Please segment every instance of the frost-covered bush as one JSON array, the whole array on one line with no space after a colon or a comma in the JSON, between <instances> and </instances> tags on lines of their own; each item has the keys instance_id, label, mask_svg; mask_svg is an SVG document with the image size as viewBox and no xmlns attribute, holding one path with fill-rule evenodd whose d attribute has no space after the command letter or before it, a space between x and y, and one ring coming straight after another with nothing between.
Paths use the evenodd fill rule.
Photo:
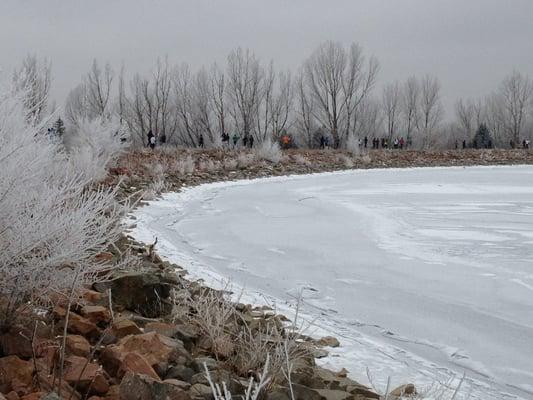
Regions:
<instances>
[{"instance_id":1,"label":"frost-covered bush","mask_svg":"<svg viewBox=\"0 0 533 400\"><path fill-rule=\"evenodd\" d=\"M206 172L214 172L219 169L219 166L218 162L215 162L211 160L205 160L199 162L199 167L197 168L201 171Z\"/></svg>"},{"instance_id":2,"label":"frost-covered bush","mask_svg":"<svg viewBox=\"0 0 533 400\"><path fill-rule=\"evenodd\" d=\"M73 170L79 173L88 181L98 181L104 179L107 175L108 168L114 164L123 150L127 143L126 133L122 131L119 122L114 119L108 120L101 117L97 117L93 119L83 119L79 120L75 127L66 135L64 140L66 148L69 154L69 160Z\"/></svg>"},{"instance_id":3,"label":"frost-covered bush","mask_svg":"<svg viewBox=\"0 0 533 400\"><path fill-rule=\"evenodd\" d=\"M172 168L173 172L181 176L191 174L194 172L195 168L195 163L193 159L189 154L186 159L180 159L175 162Z\"/></svg>"},{"instance_id":4,"label":"frost-covered bush","mask_svg":"<svg viewBox=\"0 0 533 400\"><path fill-rule=\"evenodd\" d=\"M253 164L256 158L254 153L240 152L237 157L237 161L238 165L240 168L244 168L248 167Z\"/></svg>"},{"instance_id":5,"label":"frost-covered bush","mask_svg":"<svg viewBox=\"0 0 533 400\"><path fill-rule=\"evenodd\" d=\"M0 291L0 295L9 301L0 303L0 330L15 315L22 305L33 299L46 299L50 292L76 287L92 279L103 267L94 262L94 257L119 235L122 209L116 202L114 190L105 189L86 189L87 177L72 168L72 156L65 152L63 146L46 135L42 126L32 126L27 121L21 93L15 93L9 88L0 87Z\"/></svg>"},{"instance_id":6,"label":"frost-covered bush","mask_svg":"<svg viewBox=\"0 0 533 400\"><path fill-rule=\"evenodd\" d=\"M347 140L346 144L346 148L349 153L353 156L357 156L361 155L361 147L359 138L353 135L350 135Z\"/></svg>"},{"instance_id":7,"label":"frost-covered bush","mask_svg":"<svg viewBox=\"0 0 533 400\"><path fill-rule=\"evenodd\" d=\"M269 137L260 144L254 148L254 153L259 159L268 161L275 164L279 163L281 160L283 155L279 145L277 142L272 142Z\"/></svg>"},{"instance_id":8,"label":"frost-covered bush","mask_svg":"<svg viewBox=\"0 0 533 400\"><path fill-rule=\"evenodd\" d=\"M299 154L295 154L293 158L296 163L300 165L306 166L310 166L313 164L304 156Z\"/></svg>"}]
</instances>

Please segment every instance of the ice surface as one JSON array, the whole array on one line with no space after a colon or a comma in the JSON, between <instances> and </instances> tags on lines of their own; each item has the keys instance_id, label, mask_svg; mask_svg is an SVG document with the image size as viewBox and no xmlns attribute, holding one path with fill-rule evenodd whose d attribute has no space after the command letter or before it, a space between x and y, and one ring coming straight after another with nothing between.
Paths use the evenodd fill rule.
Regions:
<instances>
[{"instance_id":1,"label":"ice surface","mask_svg":"<svg viewBox=\"0 0 533 400\"><path fill-rule=\"evenodd\" d=\"M384 388L389 375L395 385L411 381L426 385L466 373L465 394L472 391L471 399L533 398L533 178L533 166L440 168L371 170L205 185L169 195L135 212L137 226L132 233L140 240L150 241L157 235L161 254L185 266L194 277L201 277L213 284L224 278L247 290L249 300L275 302L280 309L288 308L301 291L305 301L304 311L308 318L316 320L316 334L334 334L341 340L342 347L333 350L324 362L334 368L347 367L355 379L366 382L366 366L375 385Z\"/></svg>"}]
</instances>

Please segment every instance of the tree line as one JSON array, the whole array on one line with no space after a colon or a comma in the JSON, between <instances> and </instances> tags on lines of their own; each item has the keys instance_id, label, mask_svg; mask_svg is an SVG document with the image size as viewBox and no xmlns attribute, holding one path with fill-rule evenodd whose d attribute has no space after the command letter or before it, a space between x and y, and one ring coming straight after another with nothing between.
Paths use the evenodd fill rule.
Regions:
<instances>
[{"instance_id":1,"label":"tree line","mask_svg":"<svg viewBox=\"0 0 533 400\"><path fill-rule=\"evenodd\" d=\"M216 64L193 71L187 64L171 65L166 57L158 60L149 75L135 74L127 79L124 66L117 71L109 64L102 65L95 59L81 82L68 94L63 112L68 128L75 128L82 120L118 118L123 129L127 130L136 146L146 145L147 131L152 131L162 143L194 147L202 144L213 147L219 146L223 135L238 135L241 139L252 137L257 144L269 139L275 141L288 134L295 145L303 147L319 147L321 138L327 137L334 147L345 147L352 138L384 138L390 143L396 138L403 138L410 148L446 148L463 141L471 146L479 129L483 125L491 139L491 145L502 147L516 146L525 138L531 138L533 127L533 81L526 75L514 70L489 96L477 99L458 99L451 117L445 119L440 80L434 76L410 77L403 82L390 82L377 89L379 62L375 57L368 57L357 43L346 46L329 40L317 47L296 72L276 69L273 62L264 63L251 50L238 48L230 52L224 65ZM15 74L27 86L35 89L27 96L34 114L30 118L42 118L46 111L50 86L51 64L29 55Z\"/></svg>"}]
</instances>

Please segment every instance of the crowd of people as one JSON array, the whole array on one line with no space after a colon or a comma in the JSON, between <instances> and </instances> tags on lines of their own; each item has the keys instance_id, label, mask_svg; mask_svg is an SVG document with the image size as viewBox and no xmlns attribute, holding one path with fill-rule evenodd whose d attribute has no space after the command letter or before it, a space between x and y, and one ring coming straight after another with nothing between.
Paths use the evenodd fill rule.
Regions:
<instances>
[{"instance_id":1,"label":"crowd of people","mask_svg":"<svg viewBox=\"0 0 533 400\"><path fill-rule=\"evenodd\" d=\"M398 149L403 150L411 147L412 143L410 139L405 139L402 137L391 139L384 137L375 137L370 140L366 135L363 139L359 138L358 141L359 147L366 150L371 145L371 149ZM254 144L254 137L251 135L241 137L236 133L231 136L227 132L221 135L222 146L225 148L235 148L240 147L249 148L253 148ZM492 140L490 140L480 146L475 140L469 145L465 139L461 144L462 150L469 147L476 148L493 148ZM290 135L284 134L279 139L279 144L286 149L295 146ZM158 140L151 129L147 134L147 146L154 150ZM319 148L324 149L332 147L330 136L322 135L319 141ZM521 144L523 149L530 149L530 139L523 139ZM198 147L203 148L205 145L203 134L198 139ZM164 134L158 138L161 145L167 141ZM512 139L509 144L512 149L518 147ZM455 149L459 149L460 143L457 139L455 142Z\"/></svg>"}]
</instances>

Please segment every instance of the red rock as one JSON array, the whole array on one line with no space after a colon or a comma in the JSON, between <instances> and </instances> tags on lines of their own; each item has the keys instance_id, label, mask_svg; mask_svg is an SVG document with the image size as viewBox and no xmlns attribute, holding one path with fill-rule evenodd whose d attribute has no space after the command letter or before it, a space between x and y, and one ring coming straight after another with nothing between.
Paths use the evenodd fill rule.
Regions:
<instances>
[{"instance_id":1,"label":"red rock","mask_svg":"<svg viewBox=\"0 0 533 400\"><path fill-rule=\"evenodd\" d=\"M122 338L129 335L135 335L143 333L138 326L132 321L127 319L121 319L115 321L112 326L113 332L118 339Z\"/></svg>"},{"instance_id":2,"label":"red rock","mask_svg":"<svg viewBox=\"0 0 533 400\"><path fill-rule=\"evenodd\" d=\"M117 385L113 385L115 386L111 386L109 390L105 396L105 400L120 400L119 386Z\"/></svg>"},{"instance_id":3,"label":"red rock","mask_svg":"<svg viewBox=\"0 0 533 400\"><path fill-rule=\"evenodd\" d=\"M68 330L70 333L79 334L85 336L89 336L98 335L98 328L96 324L83 317L71 312L69 318Z\"/></svg>"},{"instance_id":4,"label":"red rock","mask_svg":"<svg viewBox=\"0 0 533 400\"><path fill-rule=\"evenodd\" d=\"M40 400L46 394L43 392L36 392L25 395L20 399L22 400Z\"/></svg>"},{"instance_id":5,"label":"red rock","mask_svg":"<svg viewBox=\"0 0 533 400\"><path fill-rule=\"evenodd\" d=\"M96 324L101 323L106 323L110 321L111 317L109 310L105 307L96 305L92 306L83 306L81 313L85 318Z\"/></svg>"},{"instance_id":6,"label":"red rock","mask_svg":"<svg viewBox=\"0 0 533 400\"><path fill-rule=\"evenodd\" d=\"M100 365L93 362L90 362L85 358L72 355L65 359L66 369L64 375L65 381L75 388L77 387L85 390L90 389L98 394L105 394L109 389L109 384L106 379Z\"/></svg>"},{"instance_id":7,"label":"red rock","mask_svg":"<svg viewBox=\"0 0 533 400\"><path fill-rule=\"evenodd\" d=\"M102 302L106 302L106 296L103 294L94 290L86 289L82 292L82 298L87 302L91 304L94 304L98 305Z\"/></svg>"},{"instance_id":8,"label":"red rock","mask_svg":"<svg viewBox=\"0 0 533 400\"><path fill-rule=\"evenodd\" d=\"M178 341L158 334L154 332L144 333L146 334L128 336L121 339L118 344L121 353L136 352L144 357L152 367L161 362L167 362L171 353L182 343Z\"/></svg>"},{"instance_id":9,"label":"red rock","mask_svg":"<svg viewBox=\"0 0 533 400\"><path fill-rule=\"evenodd\" d=\"M19 400L20 398L18 394L16 392L12 391L8 393L7 393L5 397L3 397L0 393L0 400Z\"/></svg>"},{"instance_id":10,"label":"red rock","mask_svg":"<svg viewBox=\"0 0 533 400\"><path fill-rule=\"evenodd\" d=\"M91 347L89 343L83 336L75 335L68 335L66 339L66 348L68 353L74 355L82 357L88 357L91 351Z\"/></svg>"},{"instance_id":11,"label":"red rock","mask_svg":"<svg viewBox=\"0 0 533 400\"><path fill-rule=\"evenodd\" d=\"M21 384L29 388L32 384L33 366L31 362L22 360L16 356L9 356L0 358L0 393L8 393L13 390L15 390L12 385L14 381L16 382L18 387Z\"/></svg>"},{"instance_id":12,"label":"red rock","mask_svg":"<svg viewBox=\"0 0 533 400\"><path fill-rule=\"evenodd\" d=\"M159 376L146 360L144 357L137 353L133 352L128 353L123 357L120 368L119 376L123 376L128 372L146 375L155 380L160 380Z\"/></svg>"}]
</instances>

